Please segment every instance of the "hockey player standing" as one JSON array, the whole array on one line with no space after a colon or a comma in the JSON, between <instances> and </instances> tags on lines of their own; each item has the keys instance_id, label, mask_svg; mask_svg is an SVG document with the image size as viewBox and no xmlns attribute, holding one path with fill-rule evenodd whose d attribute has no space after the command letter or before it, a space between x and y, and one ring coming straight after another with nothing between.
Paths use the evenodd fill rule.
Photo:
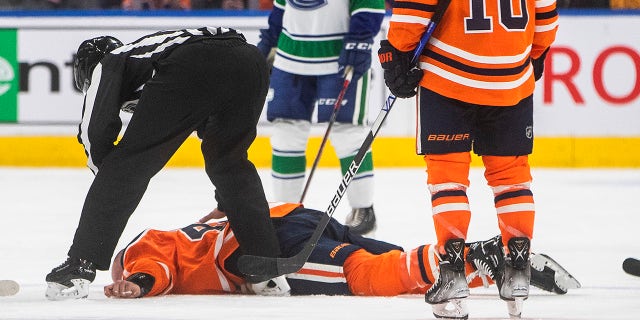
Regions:
<instances>
[{"instance_id":1,"label":"hockey player standing","mask_svg":"<svg viewBox=\"0 0 640 320\"><path fill-rule=\"evenodd\" d=\"M427 182L431 197L433 218L441 262L439 279L426 294L426 301L433 305L434 313L439 316L466 318L467 313L462 300L470 294L464 276L464 257L462 253L471 215L466 191L469 185L470 150L483 157L487 182L493 191L499 227L506 253L505 264L497 276L500 297L508 302L512 316L520 316L522 301L528 297L529 279L529 255L534 223L534 203L530 185L532 178L528 161L533 142L533 106L532 97L536 80L541 76L545 53L555 39L558 18L555 1L522 0L518 2L475 0L452 1L419 59L419 69L411 65L412 52L433 15L438 0L404 0L395 2L387 40L382 41L379 53L387 86L396 96L406 98L417 95L417 153L424 155L428 174ZM455 311L442 315L447 302L455 303Z\"/></svg>"},{"instance_id":2,"label":"hockey player standing","mask_svg":"<svg viewBox=\"0 0 640 320\"><path fill-rule=\"evenodd\" d=\"M77 87L85 92L82 120L78 136L88 157L88 165L95 177L86 197L79 223L66 261L47 274L48 289L46 295L49 299L81 298L88 296L88 286L95 278L96 270L107 270L116 245L130 216L137 207L152 177L161 170L184 141L196 130L201 140L206 172L214 186L218 208L226 212L243 254L276 257L280 255L279 243L269 216L269 209L258 173L247 157L247 150L256 137L256 125L263 107L268 88L268 64L254 45L248 45L243 35L232 29L203 27L198 29L163 31L145 36L127 45L112 37L106 36L86 40L80 45L74 63L74 74ZM121 109L134 113L120 141L115 144L122 125L119 115ZM286 281L282 275L274 280L286 287ZM263 283L271 280L251 278L252 282Z\"/></svg>"},{"instance_id":3,"label":"hockey player standing","mask_svg":"<svg viewBox=\"0 0 640 320\"><path fill-rule=\"evenodd\" d=\"M330 139L339 159L342 173L346 172L368 132L367 123L371 57L373 38L378 34L385 11L385 0L355 0L325 1L275 0L269 19L269 28L261 31L261 39L258 46L266 57L276 48L271 77L270 92L272 99L268 102L267 119L274 124L271 138L272 154L273 200L299 203L305 181L306 161L305 152L312 122L328 122L344 81L344 71L348 65L353 67L353 77L344 97ZM352 209L345 222L357 233L364 234L373 231L376 225L373 204L373 161L369 150L347 191L347 196ZM317 105L317 119L313 119Z\"/></svg>"}]
</instances>

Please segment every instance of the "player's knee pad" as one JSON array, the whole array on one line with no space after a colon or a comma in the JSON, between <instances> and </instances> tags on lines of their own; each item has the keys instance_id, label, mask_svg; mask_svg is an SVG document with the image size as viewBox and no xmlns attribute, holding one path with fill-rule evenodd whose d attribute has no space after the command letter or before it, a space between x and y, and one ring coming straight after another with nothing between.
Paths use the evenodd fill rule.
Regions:
<instances>
[{"instance_id":1,"label":"player's knee pad","mask_svg":"<svg viewBox=\"0 0 640 320\"><path fill-rule=\"evenodd\" d=\"M309 133L311 128L311 122L304 120L285 119L279 118L273 121L272 134L270 139L272 148L274 153L278 150L290 152L290 151L299 152L303 152L306 148Z\"/></svg>"},{"instance_id":2,"label":"player's knee pad","mask_svg":"<svg viewBox=\"0 0 640 320\"><path fill-rule=\"evenodd\" d=\"M470 154L467 152L458 152L460 153L438 154L429 154L424 156L425 164L426 162L428 177L426 182L430 185L435 185L451 183L466 186L470 184L469 179L468 179L471 160Z\"/></svg>"},{"instance_id":3,"label":"player's knee pad","mask_svg":"<svg viewBox=\"0 0 640 320\"><path fill-rule=\"evenodd\" d=\"M347 123L335 123L331 133L331 142L337 155L340 159L355 155L358 151L369 131L369 128L363 126L359 126Z\"/></svg>"},{"instance_id":4,"label":"player's knee pad","mask_svg":"<svg viewBox=\"0 0 640 320\"><path fill-rule=\"evenodd\" d=\"M485 177L489 186L493 187L523 184L531 181L532 177L530 171L527 154L522 156L481 156L485 167Z\"/></svg>"}]
</instances>

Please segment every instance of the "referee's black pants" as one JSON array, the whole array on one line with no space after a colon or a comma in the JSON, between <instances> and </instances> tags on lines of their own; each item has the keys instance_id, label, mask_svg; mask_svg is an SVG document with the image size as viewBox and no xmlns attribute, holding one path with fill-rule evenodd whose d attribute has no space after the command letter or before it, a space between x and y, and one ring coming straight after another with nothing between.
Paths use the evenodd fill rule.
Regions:
<instances>
[{"instance_id":1,"label":"referee's black pants","mask_svg":"<svg viewBox=\"0 0 640 320\"><path fill-rule=\"evenodd\" d=\"M269 217L269 209L260 178L253 164L248 160L247 151L256 136L256 126L263 107L268 88L269 74L265 59L255 47L237 39L210 39L183 45L157 63L155 75L145 86L135 112L120 142L103 161L88 192L69 255L93 261L99 270L107 270L116 246L129 218L138 205L152 177L162 169L171 157L191 133L197 130L202 140L201 149L204 157L206 173L215 187L219 205L226 213L242 251L247 254L275 257L280 255L277 238ZM181 192L181 185L175 185L176 194ZM215 203L212 195L212 209Z\"/></svg>"}]
</instances>

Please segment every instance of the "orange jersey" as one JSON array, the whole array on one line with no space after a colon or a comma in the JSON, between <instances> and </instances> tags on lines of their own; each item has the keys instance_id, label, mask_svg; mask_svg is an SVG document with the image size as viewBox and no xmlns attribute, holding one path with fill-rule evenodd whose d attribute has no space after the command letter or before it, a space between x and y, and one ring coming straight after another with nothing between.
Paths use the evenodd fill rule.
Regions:
<instances>
[{"instance_id":1,"label":"orange jersey","mask_svg":"<svg viewBox=\"0 0 640 320\"><path fill-rule=\"evenodd\" d=\"M239 292L241 285L245 283L244 279L228 271L225 267L225 261L240 247L227 221L202 224L193 224L180 229L165 231L149 229L140 234L126 249L123 256L124 278L139 272L151 275L155 278L154 286L146 296L168 294L210 294ZM300 206L299 204L290 204L276 203L271 205L271 217L282 217Z\"/></svg>"},{"instance_id":2,"label":"orange jersey","mask_svg":"<svg viewBox=\"0 0 640 320\"><path fill-rule=\"evenodd\" d=\"M464 0L452 1L420 57L420 66L425 72L420 85L444 96L473 104L497 106L510 106L533 94L535 83L530 58L538 58L555 40L558 19L555 0ZM436 8L437 0L396 0L389 26L388 39L395 48L402 51L411 51L415 49L429 22Z\"/></svg>"}]
</instances>

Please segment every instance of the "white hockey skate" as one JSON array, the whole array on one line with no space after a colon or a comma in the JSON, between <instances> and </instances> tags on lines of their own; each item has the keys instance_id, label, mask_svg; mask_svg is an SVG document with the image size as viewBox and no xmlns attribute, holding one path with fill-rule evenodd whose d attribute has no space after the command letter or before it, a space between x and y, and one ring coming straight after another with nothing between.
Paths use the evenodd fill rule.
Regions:
<instances>
[{"instance_id":1,"label":"white hockey skate","mask_svg":"<svg viewBox=\"0 0 640 320\"><path fill-rule=\"evenodd\" d=\"M539 253L540 254L531 253L530 257L531 271L531 284L541 289L559 294L566 294L569 289L576 289L581 287L580 282L575 278L565 269L553 259L545 254Z\"/></svg>"},{"instance_id":2,"label":"white hockey skate","mask_svg":"<svg viewBox=\"0 0 640 320\"><path fill-rule=\"evenodd\" d=\"M249 284L250 290L254 293L258 295L269 296L290 296L290 287L284 275L265 281L257 283Z\"/></svg>"},{"instance_id":3,"label":"white hockey skate","mask_svg":"<svg viewBox=\"0 0 640 320\"><path fill-rule=\"evenodd\" d=\"M516 319L521 317L523 301L528 298L531 274L529 257L530 247L530 239L522 237L515 237L508 240L508 246L509 252L505 258L504 267L496 277L496 283L498 287L500 298L506 301L508 306L508 311L511 318Z\"/></svg>"},{"instance_id":4,"label":"white hockey skate","mask_svg":"<svg viewBox=\"0 0 640 320\"><path fill-rule=\"evenodd\" d=\"M468 310L464 298L468 297L470 293L465 275L464 259L463 255L465 246L463 239L452 239L447 241L444 247L446 254L441 259L439 266L439 273L436 281L425 294L425 301L432 305L432 312L436 318L453 319L468 319Z\"/></svg>"}]
</instances>

